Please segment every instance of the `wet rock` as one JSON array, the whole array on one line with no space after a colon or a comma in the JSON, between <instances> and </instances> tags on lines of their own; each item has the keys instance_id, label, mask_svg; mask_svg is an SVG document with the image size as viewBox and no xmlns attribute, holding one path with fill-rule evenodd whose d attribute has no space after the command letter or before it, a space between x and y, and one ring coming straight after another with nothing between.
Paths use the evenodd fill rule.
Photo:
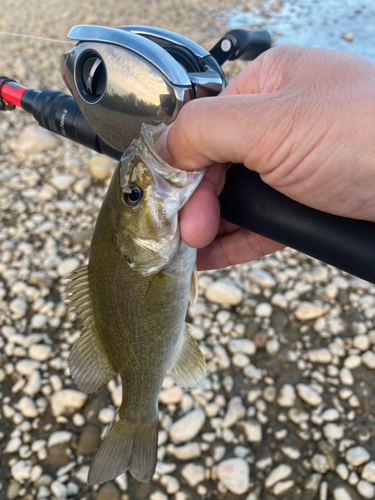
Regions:
<instances>
[{"instance_id":1,"label":"wet rock","mask_svg":"<svg viewBox=\"0 0 375 500\"><path fill-rule=\"evenodd\" d=\"M293 313L298 320L302 321L306 321L317 318L324 315L328 311L327 307L308 302L302 302Z\"/></svg>"},{"instance_id":2,"label":"wet rock","mask_svg":"<svg viewBox=\"0 0 375 500\"><path fill-rule=\"evenodd\" d=\"M62 415L71 415L82 407L85 403L87 399L87 395L80 391L69 389L65 389L55 392L50 399L52 412L55 417Z\"/></svg>"},{"instance_id":3,"label":"wet rock","mask_svg":"<svg viewBox=\"0 0 375 500\"><path fill-rule=\"evenodd\" d=\"M173 424L170 429L170 435L172 442L184 442L189 441L195 437L199 432L203 426L205 422L206 418L205 413L201 408L198 408L188 413Z\"/></svg>"},{"instance_id":4,"label":"wet rock","mask_svg":"<svg viewBox=\"0 0 375 500\"><path fill-rule=\"evenodd\" d=\"M272 470L268 476L265 481L265 486L266 488L270 488L274 485L279 481L283 480L289 476L292 472L292 468L288 465L284 464L281 464Z\"/></svg>"},{"instance_id":5,"label":"wet rock","mask_svg":"<svg viewBox=\"0 0 375 500\"><path fill-rule=\"evenodd\" d=\"M15 144L14 149L20 151L24 153L33 152L40 152L44 151L53 150L59 145L59 143L54 134L43 128L36 125L27 125L24 129Z\"/></svg>"},{"instance_id":6,"label":"wet rock","mask_svg":"<svg viewBox=\"0 0 375 500\"><path fill-rule=\"evenodd\" d=\"M200 465L196 465L192 463L190 463L183 467L181 471L182 476L183 476L190 486L194 486L193 487L197 485L204 480L204 467Z\"/></svg>"},{"instance_id":7,"label":"wet rock","mask_svg":"<svg viewBox=\"0 0 375 500\"><path fill-rule=\"evenodd\" d=\"M239 495L245 493L249 487L250 481L250 471L248 463L244 459L238 458L232 458L219 463L217 470L218 478L228 490L235 494Z\"/></svg>"},{"instance_id":8,"label":"wet rock","mask_svg":"<svg viewBox=\"0 0 375 500\"><path fill-rule=\"evenodd\" d=\"M101 441L100 430L97 426L92 424L88 424L84 429L79 439L77 453L79 455L92 455L95 451Z\"/></svg>"},{"instance_id":9,"label":"wet rock","mask_svg":"<svg viewBox=\"0 0 375 500\"><path fill-rule=\"evenodd\" d=\"M119 490L113 482L108 482L100 487L97 494L96 499L97 500L119 500L121 499L121 495Z\"/></svg>"},{"instance_id":10,"label":"wet rock","mask_svg":"<svg viewBox=\"0 0 375 500\"><path fill-rule=\"evenodd\" d=\"M358 447L351 448L346 451L345 458L347 462L351 465L355 467L359 466L369 461L370 459L370 455L368 451L364 448L360 446L356 446Z\"/></svg>"},{"instance_id":11,"label":"wet rock","mask_svg":"<svg viewBox=\"0 0 375 500\"><path fill-rule=\"evenodd\" d=\"M226 280L219 280L209 284L205 292L206 297L209 301L221 304L227 304L235 306L241 303L243 299L243 294L241 290L231 282Z\"/></svg>"}]
</instances>

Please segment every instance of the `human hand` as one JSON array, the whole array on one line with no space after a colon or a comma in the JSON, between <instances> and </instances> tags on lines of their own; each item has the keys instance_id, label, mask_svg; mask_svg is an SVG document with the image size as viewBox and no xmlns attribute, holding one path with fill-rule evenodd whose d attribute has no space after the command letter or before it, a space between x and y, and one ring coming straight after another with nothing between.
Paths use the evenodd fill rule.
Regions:
<instances>
[{"instance_id":1,"label":"human hand","mask_svg":"<svg viewBox=\"0 0 375 500\"><path fill-rule=\"evenodd\" d=\"M180 213L181 234L187 244L198 248L198 269L218 268L255 259L281 248L279 244L221 220L217 197L223 187L228 163L243 163L246 167L258 172L264 182L293 199L308 206L337 215L367 220L375 222L375 64L347 53L318 49L308 49L295 46L281 46L265 52L246 68L218 97L194 100L183 107L177 119L160 139L158 146L161 156L175 167L187 170L210 165L202 182Z\"/></svg>"}]
</instances>

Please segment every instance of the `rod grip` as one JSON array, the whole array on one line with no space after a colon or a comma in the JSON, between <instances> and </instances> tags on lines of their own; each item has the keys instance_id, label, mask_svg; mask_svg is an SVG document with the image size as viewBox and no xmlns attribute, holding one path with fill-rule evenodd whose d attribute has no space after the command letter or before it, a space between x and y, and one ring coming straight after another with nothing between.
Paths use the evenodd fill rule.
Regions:
<instances>
[{"instance_id":1,"label":"rod grip","mask_svg":"<svg viewBox=\"0 0 375 500\"><path fill-rule=\"evenodd\" d=\"M302 252L370 282L375 284L375 223L332 215L306 206L291 199L275 190L263 182L258 174L249 170L242 164L235 164L229 170L224 188L219 198L221 209L221 217L232 223Z\"/></svg>"}]
</instances>

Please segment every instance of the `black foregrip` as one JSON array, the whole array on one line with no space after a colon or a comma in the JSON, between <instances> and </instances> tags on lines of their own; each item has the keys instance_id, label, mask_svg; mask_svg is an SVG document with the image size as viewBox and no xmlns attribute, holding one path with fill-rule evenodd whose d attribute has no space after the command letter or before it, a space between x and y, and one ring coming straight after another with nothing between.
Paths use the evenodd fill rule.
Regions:
<instances>
[{"instance_id":1,"label":"black foregrip","mask_svg":"<svg viewBox=\"0 0 375 500\"><path fill-rule=\"evenodd\" d=\"M371 222L341 217L333 215L313 209L294 201L265 184L257 173L250 171L244 165L234 164L227 173L226 184L219 198L221 207L221 216L230 222L300 251L375 284L375 224Z\"/></svg>"}]
</instances>

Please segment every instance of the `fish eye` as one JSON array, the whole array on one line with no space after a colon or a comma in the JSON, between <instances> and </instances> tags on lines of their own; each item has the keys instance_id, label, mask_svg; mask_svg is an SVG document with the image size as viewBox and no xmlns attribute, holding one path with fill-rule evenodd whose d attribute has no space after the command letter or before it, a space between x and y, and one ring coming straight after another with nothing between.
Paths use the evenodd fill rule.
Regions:
<instances>
[{"instance_id":1,"label":"fish eye","mask_svg":"<svg viewBox=\"0 0 375 500\"><path fill-rule=\"evenodd\" d=\"M142 199L143 193L142 189L138 186L135 184L129 184L129 185L124 188L123 187L122 197L123 201L128 207L135 208L139 205Z\"/></svg>"}]
</instances>

